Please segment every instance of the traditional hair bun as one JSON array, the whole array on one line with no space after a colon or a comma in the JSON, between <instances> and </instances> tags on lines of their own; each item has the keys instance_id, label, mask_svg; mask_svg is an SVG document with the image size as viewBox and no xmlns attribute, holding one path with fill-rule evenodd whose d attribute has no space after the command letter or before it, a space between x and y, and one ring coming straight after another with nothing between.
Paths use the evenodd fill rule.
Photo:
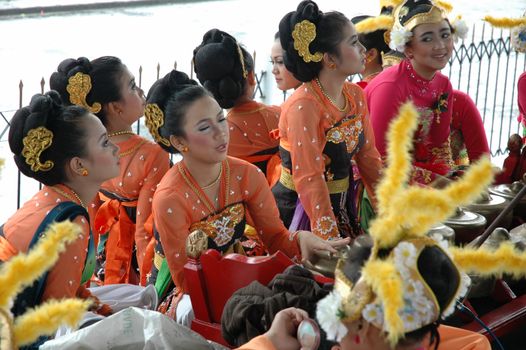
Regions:
<instances>
[{"instance_id":1,"label":"traditional hair bun","mask_svg":"<svg viewBox=\"0 0 526 350\"><path fill-rule=\"evenodd\" d=\"M212 93L214 97L222 108L229 108L233 107L236 101L244 92L247 72L253 71L253 61L248 52L240 46L234 37L227 33L217 29L213 29L204 34L202 43L194 50L194 69L198 79L204 87Z\"/></svg>"},{"instance_id":2,"label":"traditional hair bun","mask_svg":"<svg viewBox=\"0 0 526 350\"><path fill-rule=\"evenodd\" d=\"M176 153L178 152L171 144L169 140L170 133L167 129L167 122L166 118L170 102L190 87L199 86L195 80L189 78L187 74L173 69L172 71L154 83L148 92L146 100L147 104L145 109L146 125L154 139L162 148L171 153Z\"/></svg>"},{"instance_id":3,"label":"traditional hair bun","mask_svg":"<svg viewBox=\"0 0 526 350\"><path fill-rule=\"evenodd\" d=\"M173 95L179 91L185 89L189 85L198 85L196 81L192 79L190 79L186 73L175 70L173 70L162 78L156 81L149 90L146 98L148 103L154 103L158 105L161 110L164 110L167 102Z\"/></svg>"},{"instance_id":4,"label":"traditional hair bun","mask_svg":"<svg viewBox=\"0 0 526 350\"><path fill-rule=\"evenodd\" d=\"M87 110L77 106L63 106L59 94L55 91L51 91L44 94L38 94L33 96L29 105L18 110L12 118L8 137L10 148L14 155L14 159L17 166L23 174L47 185L52 185L66 181L65 164L72 157L86 154L84 134L85 136L84 126L79 121L85 117ZM27 146L24 141L28 142Z\"/></svg>"},{"instance_id":5,"label":"traditional hair bun","mask_svg":"<svg viewBox=\"0 0 526 350\"><path fill-rule=\"evenodd\" d=\"M315 2L309 0L305 0L299 4L296 11L290 12L283 17L279 24L280 41L285 52L284 57L284 62L287 69L299 80L303 82L309 81L315 78L321 69L321 63L312 61L307 63L299 54L297 50L294 46L294 41L292 35L296 25L306 19L317 26L320 20L322 13ZM314 52L318 51L317 42L316 38L309 45L310 51Z\"/></svg>"},{"instance_id":6,"label":"traditional hair bun","mask_svg":"<svg viewBox=\"0 0 526 350\"><path fill-rule=\"evenodd\" d=\"M73 59L71 58L63 60L59 65L56 72L52 73L50 80L50 88L58 92L62 101L63 105L71 105L69 94L66 89L68 85L68 79L74 75L79 72L87 74L91 71L92 67L90 61L85 57L80 57L77 59Z\"/></svg>"}]
</instances>

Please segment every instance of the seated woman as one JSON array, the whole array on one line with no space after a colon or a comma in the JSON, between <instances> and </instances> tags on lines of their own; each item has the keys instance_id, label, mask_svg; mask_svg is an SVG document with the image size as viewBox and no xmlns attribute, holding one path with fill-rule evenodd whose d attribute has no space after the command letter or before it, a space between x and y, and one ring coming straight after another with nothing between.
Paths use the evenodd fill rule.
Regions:
<instances>
[{"instance_id":1,"label":"seated woman","mask_svg":"<svg viewBox=\"0 0 526 350\"><path fill-rule=\"evenodd\" d=\"M95 267L95 243L92 235L86 206L93 201L102 183L118 175L119 169L118 147L109 140L106 130L99 119L83 107L62 105L58 93L51 91L43 95L35 95L32 99L30 105L17 111L12 119L9 134L9 144L17 166L23 174L40 182L45 186L19 209L0 229L0 261L6 261L19 252L28 252L37 241L49 223L68 219L80 225L83 231L77 240L70 244L60 256L58 261L43 280L42 288L26 294L15 303L14 314L21 313L27 307L31 307L49 299L56 299L75 296L79 287L90 279Z\"/></svg>"},{"instance_id":2,"label":"seated woman","mask_svg":"<svg viewBox=\"0 0 526 350\"><path fill-rule=\"evenodd\" d=\"M477 160L483 155L490 155L489 148L481 116L475 104L468 94L457 90L453 90L450 138L452 160L455 167L461 168ZM357 84L364 88L385 69L398 64L406 58L404 54L395 50L389 50L389 38L387 34L393 24L392 13L393 7L384 7L379 17L358 16L352 19L359 33L359 40L367 48L366 55L367 55L363 80Z\"/></svg>"},{"instance_id":3,"label":"seated woman","mask_svg":"<svg viewBox=\"0 0 526 350\"><path fill-rule=\"evenodd\" d=\"M461 31L456 32L448 20L444 11L429 0L405 0L393 10L394 23L391 33L390 47L404 53L407 58L398 65L385 70L369 82L365 90L377 147L383 157L386 153L386 135L388 127L401 105L410 99L420 110L420 126L414 137L414 162L413 181L428 185L441 175L446 175L453 165L449 139L453 100L453 92L450 80L439 72L447 63L453 51L453 36L463 34Z\"/></svg>"},{"instance_id":4,"label":"seated woman","mask_svg":"<svg viewBox=\"0 0 526 350\"><path fill-rule=\"evenodd\" d=\"M274 35L274 42L271 48L270 62L272 65L272 73L275 79L276 85L281 91L285 91L298 88L302 83L302 82L295 78L293 74L287 69L284 63L284 51L280 41L279 31Z\"/></svg>"},{"instance_id":5,"label":"seated woman","mask_svg":"<svg viewBox=\"0 0 526 350\"><path fill-rule=\"evenodd\" d=\"M151 213L151 202L158 183L169 167L169 155L156 144L134 133L131 128L144 113L145 98L142 89L136 85L134 76L118 57L104 56L90 61L85 57L64 60L50 77L50 86L60 93L64 104L75 104L87 108L97 116L107 128L109 138L119 146L120 172L116 177L102 184L99 195L103 203L97 211L94 226L97 233L102 235L99 247L97 276L104 284L130 283L139 284L136 267L148 272L151 265L145 255L146 247L152 237L145 224ZM143 272L141 278L144 285L146 278Z\"/></svg>"},{"instance_id":6,"label":"seated woman","mask_svg":"<svg viewBox=\"0 0 526 350\"><path fill-rule=\"evenodd\" d=\"M360 87L365 88L369 82L382 72L383 68L383 55L390 51L389 46L389 42L386 42L386 34L387 30L382 28L375 30L368 28L368 31L362 31L358 23L365 24L382 17L374 17L366 15L352 17L351 21L356 27L360 43L364 46L366 51L365 68L361 74L363 80L357 83ZM392 7L384 7L381 11L381 15L390 16L392 11Z\"/></svg>"},{"instance_id":7,"label":"seated woman","mask_svg":"<svg viewBox=\"0 0 526 350\"><path fill-rule=\"evenodd\" d=\"M156 263L150 281L154 282L164 256L172 278L179 296L185 293L183 266L187 260L185 249L186 238L192 230L200 229L208 235L208 248L216 249L223 253L244 252L241 245L246 223L254 227L270 252L282 251L291 258L307 259L314 250L335 251L334 247L345 245L349 240L326 242L307 231L289 232L280 221L277 208L263 173L255 166L245 161L227 156L229 137L229 128L221 108L208 91L182 73L174 70L155 83L150 90L147 98L146 117L159 128L154 132L157 142L170 142L170 153L180 153L183 159L168 171L160 183L153 198L154 233L158 241L156 249ZM179 304L171 309L178 322L188 324L191 319L185 319L191 310L189 298L186 294Z\"/></svg>"},{"instance_id":8,"label":"seated woman","mask_svg":"<svg viewBox=\"0 0 526 350\"><path fill-rule=\"evenodd\" d=\"M278 140L270 135L271 130L277 129L281 109L277 106L268 106L253 100L256 83L253 58L230 34L214 28L205 34L202 42L194 51L193 59L196 76L204 87L209 90L222 108L228 109L226 120L229 126L230 136L230 141L228 145L228 155L242 159L254 164L266 174L269 159L278 152Z\"/></svg>"},{"instance_id":9,"label":"seated woman","mask_svg":"<svg viewBox=\"0 0 526 350\"><path fill-rule=\"evenodd\" d=\"M484 156L490 156L490 151L482 118L478 109L474 102L468 94L458 90L453 90L453 100L450 139L452 159L456 168L461 168L469 165Z\"/></svg>"},{"instance_id":10,"label":"seated woman","mask_svg":"<svg viewBox=\"0 0 526 350\"><path fill-rule=\"evenodd\" d=\"M521 151L523 147L523 142L521 136L518 134L512 134L508 140L507 149L510 152L503 162L502 171L497 174L495 178L494 184L510 184L515 181L520 181L524 173L525 167L523 157L521 157Z\"/></svg>"}]
</instances>

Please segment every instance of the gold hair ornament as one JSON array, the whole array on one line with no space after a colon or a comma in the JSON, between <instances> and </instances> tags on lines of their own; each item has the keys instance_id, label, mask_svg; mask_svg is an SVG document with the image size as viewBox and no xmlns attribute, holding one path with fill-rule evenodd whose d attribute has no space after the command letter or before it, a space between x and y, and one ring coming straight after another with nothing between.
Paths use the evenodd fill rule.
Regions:
<instances>
[{"instance_id":1,"label":"gold hair ornament","mask_svg":"<svg viewBox=\"0 0 526 350\"><path fill-rule=\"evenodd\" d=\"M445 13L440 7L433 5L429 11L424 13L418 13L407 19L405 21L403 25L400 22L400 18L405 16L409 12L408 7L404 6L399 8L394 11L395 24L402 26L407 30L410 31L417 26L421 24L438 23L445 19L446 19Z\"/></svg>"},{"instance_id":2,"label":"gold hair ornament","mask_svg":"<svg viewBox=\"0 0 526 350\"><path fill-rule=\"evenodd\" d=\"M161 136L159 130L162 125L164 125L164 114L163 112L156 103L150 103L146 105L144 115L145 113L145 123L155 141L164 145L167 147L171 147L171 143L165 138Z\"/></svg>"},{"instance_id":3,"label":"gold hair ornament","mask_svg":"<svg viewBox=\"0 0 526 350\"><path fill-rule=\"evenodd\" d=\"M245 78L246 79L248 75L248 72L246 68L244 59L242 50L239 44L240 43L236 43L241 66L243 78Z\"/></svg>"},{"instance_id":4,"label":"gold hair ornament","mask_svg":"<svg viewBox=\"0 0 526 350\"><path fill-rule=\"evenodd\" d=\"M42 171L48 171L52 169L54 165L54 162L50 160L41 163L40 158L42 152L51 146L53 138L53 133L48 129L42 126L29 130L28 134L23 139L23 144L24 146L21 154L25 159L25 161L33 172Z\"/></svg>"},{"instance_id":5,"label":"gold hair ornament","mask_svg":"<svg viewBox=\"0 0 526 350\"><path fill-rule=\"evenodd\" d=\"M294 41L294 47L298 52L299 56L303 58L304 62L308 63L312 61L313 62L320 62L324 56L320 51L313 54L312 55L309 49L309 45L315 40L316 36L316 25L308 20L303 20L295 25L292 34Z\"/></svg>"},{"instance_id":6,"label":"gold hair ornament","mask_svg":"<svg viewBox=\"0 0 526 350\"><path fill-rule=\"evenodd\" d=\"M68 84L66 89L69 94L69 98L71 103L78 106L81 106L89 110L90 112L95 114L99 112L102 108L101 104L97 102L93 103L90 107L85 99L91 90L92 86L91 81L91 77L87 74L81 72L77 72L76 74L68 79Z\"/></svg>"}]
</instances>

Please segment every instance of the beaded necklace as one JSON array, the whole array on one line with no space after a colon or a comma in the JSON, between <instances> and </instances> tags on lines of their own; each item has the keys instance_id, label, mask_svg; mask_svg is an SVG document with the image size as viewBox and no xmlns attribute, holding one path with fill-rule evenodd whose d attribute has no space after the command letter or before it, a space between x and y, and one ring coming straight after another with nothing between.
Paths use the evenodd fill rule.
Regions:
<instances>
[{"instance_id":1,"label":"beaded necklace","mask_svg":"<svg viewBox=\"0 0 526 350\"><path fill-rule=\"evenodd\" d=\"M118 131L110 133L108 133L108 137L118 136L121 135L134 135L136 134L132 131L124 130L120 131Z\"/></svg>"},{"instance_id":2,"label":"beaded necklace","mask_svg":"<svg viewBox=\"0 0 526 350\"><path fill-rule=\"evenodd\" d=\"M83 202L78 194L72 189L68 187L67 187L72 193L74 197L74 198L68 193L55 186L51 186L50 188L59 194L65 197L70 200L70 201L75 202L78 201L78 205L79 203L83 208L87 209L86 205Z\"/></svg>"},{"instance_id":3,"label":"beaded necklace","mask_svg":"<svg viewBox=\"0 0 526 350\"><path fill-rule=\"evenodd\" d=\"M316 82L322 93L331 103L336 109L341 112L345 112L346 111L348 107L348 103L347 98L345 94L343 94L344 100L344 104L343 108L338 107L338 106L334 100L328 95L322 86L318 78L316 78Z\"/></svg>"},{"instance_id":4,"label":"beaded necklace","mask_svg":"<svg viewBox=\"0 0 526 350\"><path fill-rule=\"evenodd\" d=\"M137 145L126 151L119 153L118 156L120 158L124 157L133 153L136 151L143 145L148 141L146 140L142 140L142 141L137 144Z\"/></svg>"}]
</instances>

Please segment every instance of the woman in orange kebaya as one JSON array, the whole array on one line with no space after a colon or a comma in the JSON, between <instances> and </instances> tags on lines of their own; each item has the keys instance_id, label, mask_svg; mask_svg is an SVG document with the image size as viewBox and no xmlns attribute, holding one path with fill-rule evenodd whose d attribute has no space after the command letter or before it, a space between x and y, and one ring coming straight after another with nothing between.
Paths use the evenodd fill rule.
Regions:
<instances>
[{"instance_id":1,"label":"woman in orange kebaya","mask_svg":"<svg viewBox=\"0 0 526 350\"><path fill-rule=\"evenodd\" d=\"M184 244L190 232L200 228L208 237L208 246L223 253L240 252L240 241L243 237L246 223L254 227L270 252L282 251L291 258L308 259L314 251L335 251L334 247L345 245L349 240L326 242L307 231L289 232L279 219L275 202L262 171L250 163L227 155L229 136L229 128L222 109L208 92L181 72L173 71L153 85L148 94L146 110L146 116L152 124L160 125L154 133L157 141L169 147L171 153L180 153L183 159L168 171L157 188L153 202L154 231L160 243L156 249L156 268L161 267L158 263L165 257L173 281L180 295L185 293L183 267L187 260ZM189 323L187 317L190 311L188 295L177 306L174 317L181 323ZM154 268L152 280L156 272Z\"/></svg>"},{"instance_id":2,"label":"woman in orange kebaya","mask_svg":"<svg viewBox=\"0 0 526 350\"><path fill-rule=\"evenodd\" d=\"M214 97L221 107L228 110L226 119L229 126L230 136L228 155L243 159L257 166L266 174L269 159L278 152L278 140L270 135L272 130L277 129L280 112L279 106L270 106L257 102L253 98L256 84L253 58L230 34L217 29L213 29L204 34L202 43L194 50L194 67L197 77L203 86L212 93Z\"/></svg>"},{"instance_id":3,"label":"woman in orange kebaya","mask_svg":"<svg viewBox=\"0 0 526 350\"><path fill-rule=\"evenodd\" d=\"M272 189L280 211L280 215L286 226L290 225L299 198L309 218L312 232L325 239L346 236L354 237L362 232L357 225L352 193L348 193L353 178L350 158L354 157L369 193L374 196L373 188L380 175L381 161L375 146L373 133L369 123L367 107L363 93L359 86L347 82L347 76L364 70L364 50L350 21L340 12L322 13L313 1L303 1L298 6L297 10L289 13L281 21L279 26L280 40L286 53L284 59L286 68L299 80L305 82L283 103L279 127L282 167L280 180Z\"/></svg>"},{"instance_id":4,"label":"woman in orange kebaya","mask_svg":"<svg viewBox=\"0 0 526 350\"><path fill-rule=\"evenodd\" d=\"M56 264L42 279L44 283L28 292L27 288L18 298L12 311L16 314L22 314L25 308L35 306L49 299L58 299L75 296L79 287L91 279L95 266L95 247L94 238L90 231L89 217L86 206L96 195L101 183L116 176L119 171L118 147L109 140L106 130L99 119L82 107L61 105L59 94L52 90L44 95L35 95L32 99L30 105L17 111L12 119L9 134L9 144L17 166L23 174L36 180L45 186L19 209L0 229L0 261L6 261L18 253L30 250L50 223L57 221L70 220L80 225L83 233L61 253Z\"/></svg>"},{"instance_id":5,"label":"woman in orange kebaya","mask_svg":"<svg viewBox=\"0 0 526 350\"><path fill-rule=\"evenodd\" d=\"M279 38L279 33L275 33L274 42L271 48L271 55L270 62L272 65L272 74L274 75L275 81L277 86L279 90L285 91L298 88L302 83L302 82L296 79L290 71L289 72L284 63L284 51Z\"/></svg>"},{"instance_id":6,"label":"woman in orange kebaya","mask_svg":"<svg viewBox=\"0 0 526 350\"><path fill-rule=\"evenodd\" d=\"M98 260L99 265L97 275L105 284L126 283L138 283L137 277L132 265L134 247L136 247L136 260L139 268L142 266L146 248L152 237L144 225L151 213L151 204L156 186L169 167L169 155L157 145L132 132L132 125L143 115L145 100L143 92L135 83L135 78L118 57L105 56L91 61L84 57L64 60L50 79L50 86L60 93L64 103L84 106L94 113L107 128L109 137L120 147L120 175L103 183L99 193L102 203L96 214L95 227L99 234L102 234ZM145 283L145 275L140 277Z\"/></svg>"}]
</instances>

